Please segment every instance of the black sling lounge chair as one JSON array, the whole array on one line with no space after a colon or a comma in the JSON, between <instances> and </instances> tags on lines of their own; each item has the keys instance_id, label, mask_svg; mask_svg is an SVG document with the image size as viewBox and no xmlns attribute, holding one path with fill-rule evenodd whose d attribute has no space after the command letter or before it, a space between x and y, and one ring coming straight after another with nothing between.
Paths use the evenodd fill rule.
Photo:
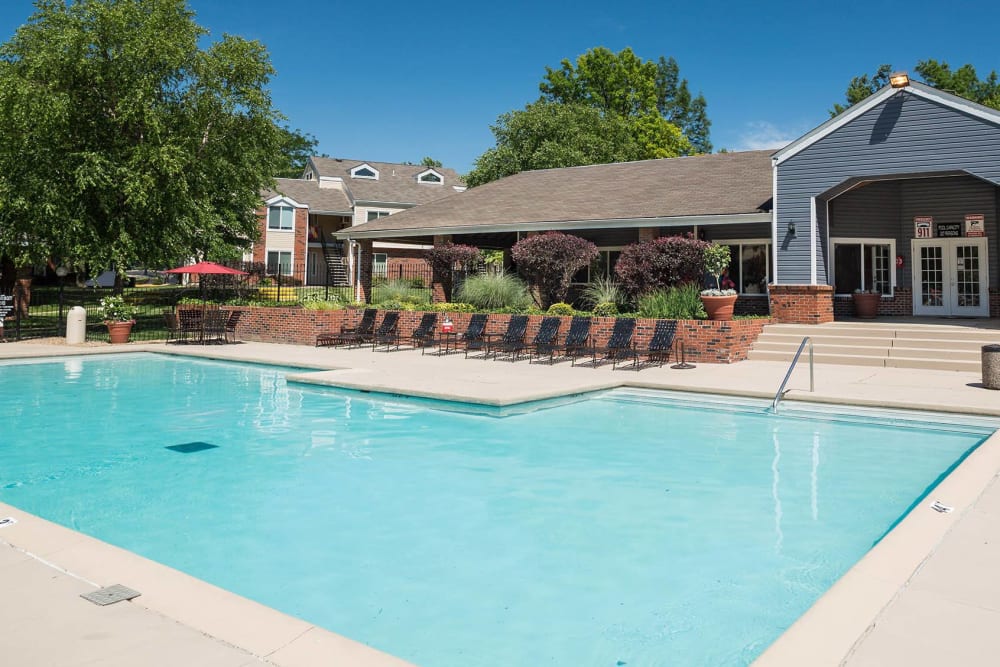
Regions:
<instances>
[{"instance_id":1,"label":"black sling lounge chair","mask_svg":"<svg viewBox=\"0 0 1000 667\"><path fill-rule=\"evenodd\" d=\"M563 343L555 348L553 355L550 355L550 363L552 363L555 352L562 352L563 356L568 357L574 360L580 356L590 355L589 337L590 339L591 318L582 316L574 316L571 322L570 328Z\"/></svg>"},{"instance_id":2,"label":"black sling lounge chair","mask_svg":"<svg viewBox=\"0 0 1000 667\"><path fill-rule=\"evenodd\" d=\"M397 350L400 343L400 336L398 331L399 317L399 312L395 311L387 311L384 316L378 328L372 336L372 346L373 352L379 345L385 345L387 352L391 346L395 346Z\"/></svg>"},{"instance_id":3,"label":"black sling lounge chair","mask_svg":"<svg viewBox=\"0 0 1000 667\"><path fill-rule=\"evenodd\" d=\"M633 367L639 369L639 356L646 356L645 363L651 364L656 363L661 367L669 361L676 333L677 320L656 320L654 331L649 343L645 349L634 350Z\"/></svg>"},{"instance_id":4,"label":"black sling lounge chair","mask_svg":"<svg viewBox=\"0 0 1000 667\"><path fill-rule=\"evenodd\" d=\"M413 331L410 336L410 342L413 347L419 347L423 348L434 343L435 337L435 329L437 318L437 313L424 313L418 325Z\"/></svg>"},{"instance_id":5,"label":"black sling lounge chair","mask_svg":"<svg viewBox=\"0 0 1000 667\"><path fill-rule=\"evenodd\" d=\"M534 357L548 355L551 363L554 356L554 352L559 346L557 339L561 322L561 318L557 317L545 317L540 324L539 329L531 343L531 349L529 352L529 363L531 363Z\"/></svg>"},{"instance_id":6,"label":"black sling lounge chair","mask_svg":"<svg viewBox=\"0 0 1000 667\"><path fill-rule=\"evenodd\" d=\"M632 338L635 326L635 318L617 318L607 344L603 346L595 346L591 349L592 363L595 368L599 365L598 357L600 356L603 361L612 360L616 365L619 360L632 357L634 353Z\"/></svg>"},{"instance_id":7,"label":"black sling lounge chair","mask_svg":"<svg viewBox=\"0 0 1000 667\"><path fill-rule=\"evenodd\" d=\"M457 338L456 343L464 348L466 358L468 358L469 352L479 350L488 351L487 338L485 332L488 319L488 314L473 314L466 331Z\"/></svg>"},{"instance_id":8,"label":"black sling lounge chair","mask_svg":"<svg viewBox=\"0 0 1000 667\"><path fill-rule=\"evenodd\" d=\"M488 343L487 356L492 355L497 358L499 353L506 353L512 362L517 360L520 354L525 348L525 341L528 319L528 315L512 315L509 321L507 330L499 340Z\"/></svg>"},{"instance_id":9,"label":"black sling lounge chair","mask_svg":"<svg viewBox=\"0 0 1000 667\"><path fill-rule=\"evenodd\" d=\"M357 326L353 327L341 326L340 332L331 332L322 334L317 337L316 346L329 346L350 344L354 343L359 344L371 339L377 313L376 309L365 309Z\"/></svg>"}]
</instances>

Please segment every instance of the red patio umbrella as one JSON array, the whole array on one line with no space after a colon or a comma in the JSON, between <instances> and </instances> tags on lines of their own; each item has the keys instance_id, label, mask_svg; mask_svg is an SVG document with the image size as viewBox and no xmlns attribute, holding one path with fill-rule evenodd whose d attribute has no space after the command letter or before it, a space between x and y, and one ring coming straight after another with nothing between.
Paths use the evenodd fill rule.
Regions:
<instances>
[{"instance_id":1,"label":"red patio umbrella","mask_svg":"<svg viewBox=\"0 0 1000 667\"><path fill-rule=\"evenodd\" d=\"M184 266L175 268L165 271L167 273L205 275L248 275L246 272L207 261L203 261L192 265ZM200 281L202 290L202 324L204 321L204 314L206 307L205 287L203 281Z\"/></svg>"}]
</instances>

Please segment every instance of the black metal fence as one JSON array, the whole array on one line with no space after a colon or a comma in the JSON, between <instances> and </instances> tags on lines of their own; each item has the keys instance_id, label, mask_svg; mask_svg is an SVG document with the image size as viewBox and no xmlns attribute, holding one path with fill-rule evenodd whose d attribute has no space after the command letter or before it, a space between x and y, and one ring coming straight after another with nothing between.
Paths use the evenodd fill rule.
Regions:
<instances>
[{"instance_id":1,"label":"black metal fence","mask_svg":"<svg viewBox=\"0 0 1000 667\"><path fill-rule=\"evenodd\" d=\"M206 303L267 306L294 305L310 301L337 301L350 304L355 301L355 286L347 284L333 284L324 273L318 285L311 278L308 266L283 267L272 274L261 264L240 263L232 265L246 272L247 276L203 275L194 277L186 284L165 283L156 273L148 282L122 288L121 292L126 302L136 309L131 339L139 341L163 340L168 336L164 314L175 310L180 303ZM71 308L78 306L85 309L87 316L87 340L107 341L108 335L100 314L100 300L115 293L110 287L79 287L74 284L48 284L37 282L29 288L17 287L8 299L0 299L0 321L4 322L2 333L7 340L22 340L65 336L67 316ZM377 303L407 295L412 300L431 302L431 273L429 268L416 264L375 265L370 302ZM6 309L6 319L1 318Z\"/></svg>"}]
</instances>

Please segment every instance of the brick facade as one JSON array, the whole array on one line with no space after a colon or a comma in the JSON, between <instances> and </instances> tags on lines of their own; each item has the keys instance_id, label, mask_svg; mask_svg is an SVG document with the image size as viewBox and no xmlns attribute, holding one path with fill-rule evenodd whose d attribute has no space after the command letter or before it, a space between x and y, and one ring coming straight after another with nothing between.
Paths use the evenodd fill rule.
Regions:
<instances>
[{"instance_id":1,"label":"brick facade","mask_svg":"<svg viewBox=\"0 0 1000 667\"><path fill-rule=\"evenodd\" d=\"M297 307L267 307L263 308L238 308L246 312L238 324L237 339L249 341L309 345L314 345L318 334L339 330L341 325L356 326L361 316L361 309L349 309L334 311L309 310ZM679 320L673 354L679 355L683 346L687 360L698 363L732 363L746 359L752 345L770 319L760 319L724 321L692 320ZM606 344L614 324L614 318L592 318L592 341L598 345ZM638 318L633 340L640 349L648 344L655 326L655 320ZM419 324L423 312L401 312L399 332L405 340ZM486 333L503 334L511 316L506 314L490 314ZM465 331L471 317L469 313L449 313L457 331ZM529 316L526 340L530 341L536 334L544 316ZM562 317L559 336L564 337L570 326L571 317ZM443 320L445 313L439 313L439 321Z\"/></svg>"},{"instance_id":2,"label":"brick facade","mask_svg":"<svg viewBox=\"0 0 1000 667\"><path fill-rule=\"evenodd\" d=\"M878 316L913 316L913 302L912 289L908 287L896 287L891 298L883 297L879 305ZM835 317L854 317L852 298L848 296L839 296L834 298L833 308ZM988 293L990 318L1000 317L1000 290L990 289Z\"/></svg>"},{"instance_id":3,"label":"brick facade","mask_svg":"<svg viewBox=\"0 0 1000 667\"><path fill-rule=\"evenodd\" d=\"M802 324L820 324L834 321L833 287L828 285L769 285L771 316L776 322Z\"/></svg>"}]
</instances>

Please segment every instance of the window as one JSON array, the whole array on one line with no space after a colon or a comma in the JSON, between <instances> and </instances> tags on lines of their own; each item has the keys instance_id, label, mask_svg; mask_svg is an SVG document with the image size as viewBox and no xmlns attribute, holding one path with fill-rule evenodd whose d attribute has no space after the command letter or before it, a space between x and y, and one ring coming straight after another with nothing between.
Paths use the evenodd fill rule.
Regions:
<instances>
[{"instance_id":1,"label":"window","mask_svg":"<svg viewBox=\"0 0 1000 667\"><path fill-rule=\"evenodd\" d=\"M760 239L748 239L735 241L716 241L721 245L726 245L730 248L731 260L728 270L728 276L735 284L738 293L750 295L757 294L765 295L769 281L770 259L770 242Z\"/></svg>"},{"instance_id":2,"label":"window","mask_svg":"<svg viewBox=\"0 0 1000 667\"><path fill-rule=\"evenodd\" d=\"M372 271L373 277L379 277L384 278L388 276L387 263L387 253L373 253L373 262Z\"/></svg>"},{"instance_id":3,"label":"window","mask_svg":"<svg viewBox=\"0 0 1000 667\"><path fill-rule=\"evenodd\" d=\"M383 217L390 215L390 211L381 211L369 210L367 213L367 221L371 221L379 219Z\"/></svg>"},{"instance_id":4,"label":"window","mask_svg":"<svg viewBox=\"0 0 1000 667\"><path fill-rule=\"evenodd\" d=\"M294 227L294 209L289 206L271 206L268 212L268 229L277 230L292 230Z\"/></svg>"},{"instance_id":5,"label":"window","mask_svg":"<svg viewBox=\"0 0 1000 667\"><path fill-rule=\"evenodd\" d=\"M267 266L266 270L269 275L291 275L291 261L292 253L289 251L267 251Z\"/></svg>"},{"instance_id":6,"label":"window","mask_svg":"<svg viewBox=\"0 0 1000 667\"><path fill-rule=\"evenodd\" d=\"M614 269L621 253L621 249L615 248L613 249L599 249L599 254L597 258L591 265L580 270L573 276L572 282L577 283L589 283L600 278L615 279Z\"/></svg>"},{"instance_id":7,"label":"window","mask_svg":"<svg viewBox=\"0 0 1000 667\"><path fill-rule=\"evenodd\" d=\"M893 261L895 254L895 239L833 239L833 276L834 290L836 294L850 294L856 290L867 290L874 289L884 295L892 295L895 279Z\"/></svg>"},{"instance_id":8,"label":"window","mask_svg":"<svg viewBox=\"0 0 1000 667\"><path fill-rule=\"evenodd\" d=\"M421 183L427 183L438 184L443 183L443 178L439 173L433 170L428 170L418 175L417 180Z\"/></svg>"},{"instance_id":9,"label":"window","mask_svg":"<svg viewBox=\"0 0 1000 667\"><path fill-rule=\"evenodd\" d=\"M350 174L352 178L356 178L378 180L379 176L379 171L367 164L363 164L351 169Z\"/></svg>"}]
</instances>

